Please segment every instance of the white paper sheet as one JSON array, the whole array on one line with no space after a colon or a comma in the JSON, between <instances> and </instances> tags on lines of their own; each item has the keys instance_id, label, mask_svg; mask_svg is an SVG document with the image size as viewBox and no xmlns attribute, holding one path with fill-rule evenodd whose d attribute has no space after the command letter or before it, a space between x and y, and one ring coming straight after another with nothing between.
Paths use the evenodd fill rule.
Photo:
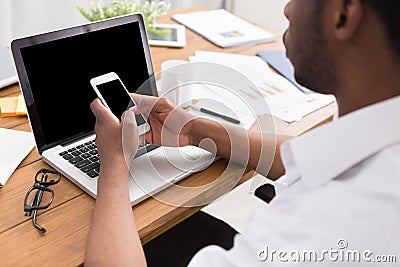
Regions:
<instances>
[{"instance_id":1,"label":"white paper sheet","mask_svg":"<svg viewBox=\"0 0 400 267\"><path fill-rule=\"evenodd\" d=\"M230 67L236 70L249 78L257 88L242 88L237 93L241 95L253 109L253 112L257 115L271 114L278 118L290 123L299 120L303 117L335 101L335 98L331 95L315 94L317 93L305 94L299 90L285 78L278 74L270 70L267 63L257 56L250 56L226 53L203 51L196 51L195 56L189 58L190 62L206 62L220 64ZM265 103L267 103L269 108L265 108Z\"/></svg>"},{"instance_id":2,"label":"white paper sheet","mask_svg":"<svg viewBox=\"0 0 400 267\"><path fill-rule=\"evenodd\" d=\"M5 184L18 166L22 161L30 152L34 148L35 142L32 133L22 131L7 129L0 128L0 187L5 185Z\"/></svg>"}]
</instances>

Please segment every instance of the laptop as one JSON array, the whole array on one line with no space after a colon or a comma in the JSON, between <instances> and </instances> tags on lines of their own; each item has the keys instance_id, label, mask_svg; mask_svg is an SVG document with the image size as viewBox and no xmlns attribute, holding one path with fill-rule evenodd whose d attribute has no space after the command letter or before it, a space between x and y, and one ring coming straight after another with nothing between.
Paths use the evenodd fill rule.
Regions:
<instances>
[{"instance_id":1,"label":"laptop","mask_svg":"<svg viewBox=\"0 0 400 267\"><path fill-rule=\"evenodd\" d=\"M90 83L91 78L110 72L116 72L131 93L138 93L158 97L156 82L149 82L154 75L151 57L142 14L132 14L97 22L94 22L37 35L29 36L13 40L11 47L20 84L27 107L29 120L35 139L37 150L46 162L90 195L96 199L98 173L101 167L97 153L94 130L95 118L90 109L90 103L97 97ZM131 204L134 205L195 172L203 169L216 159L213 154L199 148L190 146L179 148L156 146L144 143L140 147L130 167L129 188Z\"/></svg>"}]
</instances>

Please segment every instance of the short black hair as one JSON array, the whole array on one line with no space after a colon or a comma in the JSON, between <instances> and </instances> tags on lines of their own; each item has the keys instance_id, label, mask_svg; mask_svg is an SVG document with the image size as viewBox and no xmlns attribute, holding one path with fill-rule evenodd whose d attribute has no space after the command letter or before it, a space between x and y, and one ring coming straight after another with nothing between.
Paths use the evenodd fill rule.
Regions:
<instances>
[{"instance_id":1,"label":"short black hair","mask_svg":"<svg viewBox=\"0 0 400 267\"><path fill-rule=\"evenodd\" d=\"M400 59L400 18L399 14L400 8L400 0L363 0L370 8L376 12L382 21L386 30L386 34L391 47L397 54Z\"/></svg>"}]
</instances>

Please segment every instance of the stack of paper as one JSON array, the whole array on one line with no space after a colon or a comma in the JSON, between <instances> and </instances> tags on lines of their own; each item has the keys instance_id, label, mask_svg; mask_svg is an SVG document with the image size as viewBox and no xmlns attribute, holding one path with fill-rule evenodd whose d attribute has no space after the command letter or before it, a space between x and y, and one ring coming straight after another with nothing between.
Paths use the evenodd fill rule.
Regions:
<instances>
[{"instance_id":1,"label":"stack of paper","mask_svg":"<svg viewBox=\"0 0 400 267\"><path fill-rule=\"evenodd\" d=\"M212 52L204 51L196 51L195 56L190 58L190 62L205 62L221 64L227 66L236 70L251 80L254 86L248 86L243 88L237 89L237 94L251 107L254 114L259 115L270 114L287 122L292 122L300 120L303 117L335 101L335 98L331 95L315 94L317 93L305 94L284 77L270 70L268 64L258 56L250 56L227 53ZM214 97L210 93L210 98Z\"/></svg>"},{"instance_id":2,"label":"stack of paper","mask_svg":"<svg viewBox=\"0 0 400 267\"><path fill-rule=\"evenodd\" d=\"M200 11L183 14L176 14L171 17L175 20L201 35L205 38L217 45L224 48L242 45L244 45L276 41L274 35L269 32L254 25L246 21L223 9L215 9L217 10L204 11Z\"/></svg>"},{"instance_id":3,"label":"stack of paper","mask_svg":"<svg viewBox=\"0 0 400 267\"><path fill-rule=\"evenodd\" d=\"M0 108L2 116L3 117L18 116L22 116L27 114L27 110L26 108L24 99L22 95L14 97L8 97L0 98Z\"/></svg>"},{"instance_id":4,"label":"stack of paper","mask_svg":"<svg viewBox=\"0 0 400 267\"><path fill-rule=\"evenodd\" d=\"M32 133L22 131L7 129L0 128L0 187L4 186L4 185L15 170L22 161L29 153L33 149L35 142Z\"/></svg>"}]
</instances>

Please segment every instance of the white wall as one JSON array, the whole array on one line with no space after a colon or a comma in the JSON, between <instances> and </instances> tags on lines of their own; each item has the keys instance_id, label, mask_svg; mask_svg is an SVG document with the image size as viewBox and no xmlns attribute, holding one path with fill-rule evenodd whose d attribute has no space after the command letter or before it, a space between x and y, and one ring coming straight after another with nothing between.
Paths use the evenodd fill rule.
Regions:
<instances>
[{"instance_id":1,"label":"white wall","mask_svg":"<svg viewBox=\"0 0 400 267\"><path fill-rule=\"evenodd\" d=\"M86 19L82 17L76 8L77 5L88 6L84 0L9 0L12 1L11 7L12 17L12 29L13 37L23 36L29 34L47 31L74 25L86 22Z\"/></svg>"},{"instance_id":2,"label":"white wall","mask_svg":"<svg viewBox=\"0 0 400 267\"><path fill-rule=\"evenodd\" d=\"M171 0L172 4L172 8L188 8L199 5L214 8L219 8L223 7L239 16L279 31L283 31L288 27L288 22L283 13L284 7L290 0Z\"/></svg>"},{"instance_id":3,"label":"white wall","mask_svg":"<svg viewBox=\"0 0 400 267\"><path fill-rule=\"evenodd\" d=\"M23 36L57 29L75 25L87 22L85 18L80 14L76 8L77 4L88 10L90 6L90 1L97 2L97 0L0 0L0 44L4 45L10 42L11 39ZM170 0L173 9L188 8L201 5L213 8L220 8L223 0ZM104 0L105 3L113 1L111 0Z\"/></svg>"},{"instance_id":4,"label":"white wall","mask_svg":"<svg viewBox=\"0 0 400 267\"><path fill-rule=\"evenodd\" d=\"M87 22L85 18L77 11L76 6L80 5L86 9L88 9L91 0L0 0L0 45L7 45L14 38L71 26ZM225 5L231 11L240 16L265 25L278 30L282 30L286 28L287 22L283 15L283 7L289 0L170 0L172 5L172 9L188 8L201 5L213 8L219 8ZM104 0L106 2L112 0Z\"/></svg>"},{"instance_id":5,"label":"white wall","mask_svg":"<svg viewBox=\"0 0 400 267\"><path fill-rule=\"evenodd\" d=\"M283 13L284 7L290 0L232 0L232 11L239 16L253 21L259 23L276 30L281 31L285 30L288 26L288 22Z\"/></svg>"},{"instance_id":6,"label":"white wall","mask_svg":"<svg viewBox=\"0 0 400 267\"><path fill-rule=\"evenodd\" d=\"M77 10L75 6L80 5L85 8L89 7L88 1L84 0L0 0L0 44L4 45L10 42L12 38L17 38L23 36L47 31L75 25L87 22ZM6 7L4 10L2 6Z\"/></svg>"},{"instance_id":7,"label":"white wall","mask_svg":"<svg viewBox=\"0 0 400 267\"><path fill-rule=\"evenodd\" d=\"M8 45L8 40L10 40L12 35L11 30L11 16L10 1L4 0L0 0L0 45L4 45L2 46Z\"/></svg>"},{"instance_id":8,"label":"white wall","mask_svg":"<svg viewBox=\"0 0 400 267\"><path fill-rule=\"evenodd\" d=\"M212 8L218 8L222 7L223 0L170 0L172 9L183 9L192 7L197 6L204 6Z\"/></svg>"}]
</instances>

